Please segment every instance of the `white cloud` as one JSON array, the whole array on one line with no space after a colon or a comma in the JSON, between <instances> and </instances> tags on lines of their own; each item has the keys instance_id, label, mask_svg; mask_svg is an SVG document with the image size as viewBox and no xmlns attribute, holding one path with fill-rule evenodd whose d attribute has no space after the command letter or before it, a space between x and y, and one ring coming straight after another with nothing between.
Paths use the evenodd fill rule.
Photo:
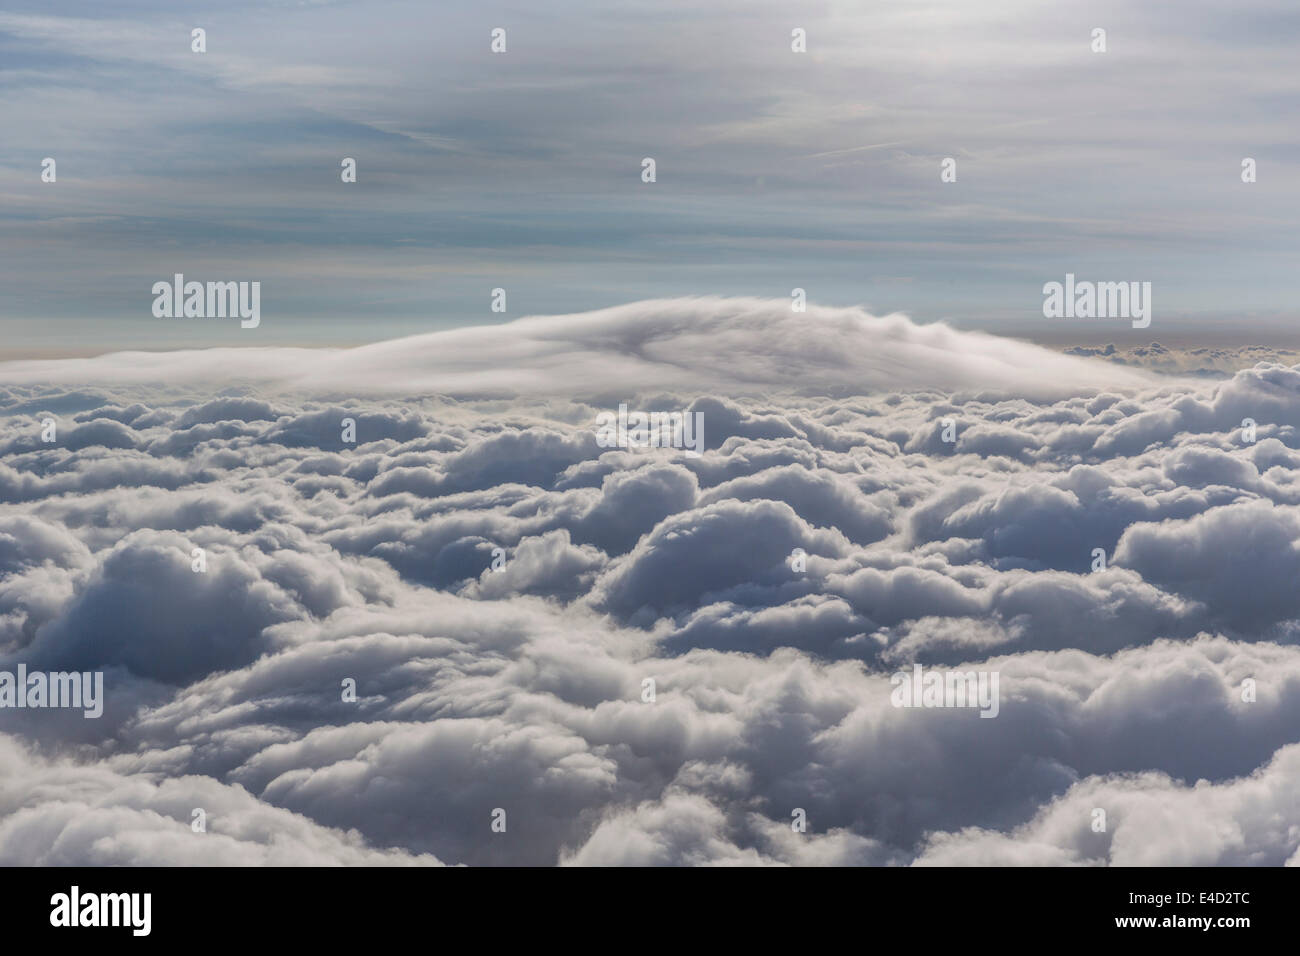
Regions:
<instances>
[{"instance_id":1,"label":"white cloud","mask_svg":"<svg viewBox=\"0 0 1300 956\"><path fill-rule=\"evenodd\" d=\"M827 365L827 377L769 383L757 349L735 344L733 390L676 388L637 375L701 375L722 357L693 346L678 363L662 347L690 341L696 328L748 330L775 307L708 302L678 315L638 309L440 339L449 350L431 360L424 341L403 344L409 374L439 378L471 342L514 346L540 377L595 372L605 354L632 354L621 393L583 403L542 396L305 396L269 367L264 389L186 384L0 385L0 663L106 670L108 702L102 721L39 710L5 712L0 774L0 862L168 863L192 860L198 838L220 862L553 864L1274 863L1296 859L1300 814L1288 798L1300 712L1295 589L1300 437L1293 428L1300 370L1264 364L1221 382L1160 380L1036 391L1032 362L1013 395L974 382L1020 348L843 312L812 317L849 341L870 333L893 358L930 340L940 369L954 369L985 345L956 389L918 389L842 390L836 379L871 362L774 335L770 355ZM591 434L597 412L621 401L700 412L717 428L702 455L600 448ZM917 663L1000 673L1000 715L890 707L890 673ZM1087 826L1097 800L1111 808L1112 832L1101 840ZM52 444L38 440L44 416L73 424ZM210 810L210 834L188 830L190 805ZM956 443L929 440L942 417L958 421ZM356 370L357 381L377 379L389 352ZM341 418L357 421L357 444L340 441ZM1259 441L1244 440L1239 416L1258 420ZM208 570L192 571L193 548L204 548ZM806 811L808 833L790 828L795 809ZM495 809L506 811L506 833L491 830ZM55 366L70 381L92 366Z\"/></svg>"},{"instance_id":2,"label":"white cloud","mask_svg":"<svg viewBox=\"0 0 1300 956\"><path fill-rule=\"evenodd\" d=\"M1105 386L1139 386L1152 381L1144 373L1093 360L1077 358L1019 341L952 329L942 324L919 325L899 314L876 318L860 309L811 306L795 314L787 300L701 298L646 301L578 315L525 318L501 325L479 325L348 349L241 348L159 353L126 352L86 359L31 360L0 363L0 384L66 383L229 382L234 367L240 379L272 387L359 393L436 391L464 395L510 394L623 395L656 389L709 388L753 390L796 384L818 391L837 386L866 391L936 386L1057 396Z\"/></svg>"}]
</instances>

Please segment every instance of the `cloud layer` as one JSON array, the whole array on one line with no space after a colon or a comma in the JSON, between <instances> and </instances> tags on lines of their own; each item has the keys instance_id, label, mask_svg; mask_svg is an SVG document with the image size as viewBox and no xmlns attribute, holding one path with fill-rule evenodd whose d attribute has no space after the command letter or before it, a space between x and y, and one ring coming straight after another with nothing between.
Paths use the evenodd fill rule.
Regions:
<instances>
[{"instance_id":1,"label":"cloud layer","mask_svg":"<svg viewBox=\"0 0 1300 956\"><path fill-rule=\"evenodd\" d=\"M347 349L240 348L157 353L125 352L88 359L31 360L0 363L0 383L134 384L227 382L233 377L277 388L356 393L435 391L455 395L595 395L665 389L765 389L794 386L822 393L827 389L879 390L929 387L993 389L1036 395L1057 395L1099 386L1137 386L1148 380L1139 371L1093 362L1010 339L951 329L941 323L918 325L900 314L877 318L860 309L810 306L796 313L789 300L701 297L640 302L577 315L524 318L500 325L479 325Z\"/></svg>"},{"instance_id":2,"label":"cloud layer","mask_svg":"<svg viewBox=\"0 0 1300 956\"><path fill-rule=\"evenodd\" d=\"M311 358L285 375L278 352L241 363L262 386L206 387L227 356L114 357L63 366L6 364L0 377L0 667L104 670L108 700L101 720L50 710L0 710L0 863L790 864L1272 864L1300 861L1300 805L1295 798L1300 718L1300 551L1300 367L1263 363L1216 383L1162 379L1019 345L832 309L782 315L774 304L701 300L439 336ZM914 665L999 673L1000 713L892 706L890 675ZM595 418L618 404L704 415L706 450L602 448ZM457 376L513 350L520 365L501 368L521 394L496 394ZM529 388L568 375L593 394L585 402ZM684 384L720 372L740 388ZM918 384L935 370L958 384L941 389ZM154 384L121 381L132 367Z\"/></svg>"}]
</instances>

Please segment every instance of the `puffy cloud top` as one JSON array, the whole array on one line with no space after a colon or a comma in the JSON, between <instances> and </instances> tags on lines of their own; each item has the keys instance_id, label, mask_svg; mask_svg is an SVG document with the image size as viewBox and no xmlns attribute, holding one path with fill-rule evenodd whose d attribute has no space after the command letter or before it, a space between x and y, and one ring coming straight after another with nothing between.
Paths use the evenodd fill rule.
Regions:
<instances>
[{"instance_id":1,"label":"puffy cloud top","mask_svg":"<svg viewBox=\"0 0 1300 956\"><path fill-rule=\"evenodd\" d=\"M0 712L0 863L435 864L1280 864L1300 860L1300 808L1293 799L1299 709L1300 369L1262 363L1221 382L1162 379L850 309L791 313L757 300L688 300L435 336L308 359L288 374L284 354L252 352L244 365L265 387L210 388L178 381L221 366L221 355L170 355L171 368L111 357L56 366L7 362L0 371L0 666L105 672L105 717L32 709ZM620 405L703 414L706 449L605 447L595 439L597 416ZM890 675L914 667L999 675L999 711L894 706ZM588 385L588 400L462 393L461 362L495 388L489 364L513 355L539 378ZM414 398L384 397L381 385L409 390L442 383ZM710 374L745 387L684 386ZM206 809L207 834L189 829L192 808ZM167 387L123 382L153 375L178 379ZM1090 828L1096 806L1112 821L1104 834ZM959 387L920 388L932 371Z\"/></svg>"}]
</instances>

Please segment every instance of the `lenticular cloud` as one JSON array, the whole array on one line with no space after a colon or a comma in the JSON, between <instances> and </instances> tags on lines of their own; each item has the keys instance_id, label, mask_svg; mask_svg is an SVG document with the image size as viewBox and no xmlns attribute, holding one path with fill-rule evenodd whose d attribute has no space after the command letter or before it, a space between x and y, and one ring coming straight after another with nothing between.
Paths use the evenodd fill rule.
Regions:
<instances>
[{"instance_id":1,"label":"lenticular cloud","mask_svg":"<svg viewBox=\"0 0 1300 956\"><path fill-rule=\"evenodd\" d=\"M1232 864L1279 865L1299 861L1300 563L1300 368L1268 362L1218 380L1185 381L895 317L750 300L644 302L602 312L442 333L344 351L248 349L3 364L0 380L0 671L103 672L103 717L50 708L0 708L0 863L11 864ZM618 405L703 415L704 451L601 444L595 422ZM897 706L892 676L924 671L999 675L996 718L962 706Z\"/></svg>"},{"instance_id":2,"label":"lenticular cloud","mask_svg":"<svg viewBox=\"0 0 1300 956\"><path fill-rule=\"evenodd\" d=\"M1135 386L1147 381L1138 371L1092 362L1012 340L954 329L942 324L918 325L900 314L877 318L860 309L808 306L807 312L794 312L789 301L710 297L645 301L577 315L523 318L503 325L467 327L343 350L251 348L153 353L127 352L88 359L0 363L0 382L31 384L54 381L74 384L253 381L272 387L364 394L429 391L460 395L509 394L585 395L674 388L724 388L732 391L774 388L877 390L926 387L1000 389L1031 395L1059 395L1085 388Z\"/></svg>"}]
</instances>

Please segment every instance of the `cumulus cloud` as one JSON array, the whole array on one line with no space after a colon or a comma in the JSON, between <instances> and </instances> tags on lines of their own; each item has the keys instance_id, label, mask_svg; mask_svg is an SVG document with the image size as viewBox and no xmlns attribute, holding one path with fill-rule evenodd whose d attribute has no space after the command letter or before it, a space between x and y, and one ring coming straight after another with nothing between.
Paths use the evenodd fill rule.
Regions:
<instances>
[{"instance_id":1,"label":"cumulus cloud","mask_svg":"<svg viewBox=\"0 0 1300 956\"><path fill-rule=\"evenodd\" d=\"M1282 863L1300 860L1300 809L1293 798L1300 719L1300 516L1300 368L1265 362L1222 379L1169 379L851 310L790 311L753 300L691 300L432 336L342 353L248 353L238 366L261 384L205 386L232 356L176 355L0 366L0 670L104 671L107 697L103 719L36 709L0 711L0 863L771 865ZM596 438L597 415L619 405L703 414L705 450L606 448ZM966 708L895 707L891 675L917 666L1000 676L997 718ZM1105 835L1089 827L1097 806L1113 821ZM206 809L208 833L190 830L193 808Z\"/></svg>"},{"instance_id":2,"label":"cumulus cloud","mask_svg":"<svg viewBox=\"0 0 1300 956\"><path fill-rule=\"evenodd\" d=\"M80 766L67 761L49 761L28 753L10 739L0 735L0 858L8 865L43 866L85 865L102 866L228 866L437 865L439 861L431 855L369 849L355 832L333 830L261 801L239 786L224 785L206 776L158 778L145 774L120 774L105 766ZM196 811L202 811L203 833L195 832Z\"/></svg>"}]
</instances>

